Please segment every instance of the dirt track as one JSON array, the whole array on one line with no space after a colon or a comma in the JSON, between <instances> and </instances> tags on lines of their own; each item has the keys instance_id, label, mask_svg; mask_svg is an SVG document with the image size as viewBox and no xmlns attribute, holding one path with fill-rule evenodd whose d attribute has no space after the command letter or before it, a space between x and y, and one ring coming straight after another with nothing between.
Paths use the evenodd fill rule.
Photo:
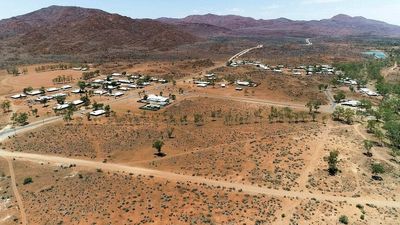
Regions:
<instances>
[{"instance_id":1,"label":"dirt track","mask_svg":"<svg viewBox=\"0 0 400 225\"><path fill-rule=\"evenodd\" d=\"M25 210L22 198L19 192L16 184L16 180L14 170L12 163L12 160L9 158L5 157L7 161L9 167L9 171L11 179L11 184L15 198L16 198L20 213L21 219L21 221L23 225L27 225L28 224Z\"/></svg>"},{"instance_id":2,"label":"dirt track","mask_svg":"<svg viewBox=\"0 0 400 225\"><path fill-rule=\"evenodd\" d=\"M130 173L137 175L153 176L159 178L183 182L189 182L230 189L234 189L237 191L241 191L250 194L261 194L278 197L284 197L304 199L311 199L311 198L323 201L345 202L353 204L372 204L381 207L391 207L400 208L400 202L382 200L363 198L357 198L337 196L319 193L309 193L294 191L289 191L272 189L256 186L213 180L205 178L178 174L168 172L149 169L138 167L134 167L117 164L107 164L99 162L77 159L36 154L16 152L11 152L0 150L0 155L4 157L15 158L21 160L40 162L48 162L69 165L73 164L79 166L104 170Z\"/></svg>"},{"instance_id":3,"label":"dirt track","mask_svg":"<svg viewBox=\"0 0 400 225\"><path fill-rule=\"evenodd\" d=\"M373 148L372 150L373 154L373 157L379 160L383 161L392 166L395 168L398 168L398 165L394 163L382 156L380 152L376 151L375 152ZM357 134L363 138L364 140L368 140L368 138L359 130L360 124L356 124L358 125L354 125L353 127Z\"/></svg>"}]
</instances>

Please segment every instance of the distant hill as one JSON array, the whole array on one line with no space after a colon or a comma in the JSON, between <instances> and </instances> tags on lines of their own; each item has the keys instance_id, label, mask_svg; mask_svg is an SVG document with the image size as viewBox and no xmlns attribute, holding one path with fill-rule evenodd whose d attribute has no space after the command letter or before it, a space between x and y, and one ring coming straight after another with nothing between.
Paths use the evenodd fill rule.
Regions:
<instances>
[{"instance_id":1,"label":"distant hill","mask_svg":"<svg viewBox=\"0 0 400 225\"><path fill-rule=\"evenodd\" d=\"M338 15L330 19L307 21L296 21L283 18L268 20L257 20L253 18L233 15L222 16L211 14L189 16L181 19L167 18L161 18L156 20L146 19L134 19L116 14L111 14L101 10L76 7L50 6L27 14L7 19L0 20L0 68L11 64L48 62L69 60L108 61L148 57L170 57L167 53L179 46L188 45L204 41L209 38L221 36L232 37L254 36L261 37L273 36L282 37L305 37L310 38L323 36L336 37L361 36L400 37L400 27L382 22L359 17L352 17L345 15ZM183 55L174 55L174 57L188 57Z\"/></svg>"},{"instance_id":2,"label":"distant hill","mask_svg":"<svg viewBox=\"0 0 400 225\"><path fill-rule=\"evenodd\" d=\"M196 42L199 38L173 26L153 20L145 19L133 19L115 14L111 14L100 10L75 7L71 7L52 6L28 14L7 19L0 21L0 42L5 42L10 43L10 46L17 46L20 52L24 52L44 54L72 54L87 53L111 49L163 49Z\"/></svg>"},{"instance_id":3,"label":"distant hill","mask_svg":"<svg viewBox=\"0 0 400 225\"><path fill-rule=\"evenodd\" d=\"M242 35L251 36L255 35L300 36L308 37L325 36L345 37L348 36L368 36L391 37L400 37L400 27L379 21L367 19L363 17L353 17L341 14L328 19L307 21L296 21L283 18L267 20L258 20L248 17L244 17L232 15L222 16L211 14L204 15L193 15L180 19L160 18L159 21L175 25L195 23L196 24L206 24L228 29L230 30L229 35Z\"/></svg>"}]
</instances>

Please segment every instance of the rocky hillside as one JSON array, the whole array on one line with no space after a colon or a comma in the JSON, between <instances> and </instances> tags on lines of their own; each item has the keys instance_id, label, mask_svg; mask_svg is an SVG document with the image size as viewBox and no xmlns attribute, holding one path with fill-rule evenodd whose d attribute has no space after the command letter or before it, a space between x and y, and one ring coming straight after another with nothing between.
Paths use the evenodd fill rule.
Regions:
<instances>
[{"instance_id":1,"label":"rocky hillside","mask_svg":"<svg viewBox=\"0 0 400 225\"><path fill-rule=\"evenodd\" d=\"M181 45L195 43L199 38L180 29L176 29L175 25L170 25L152 20L133 19L115 14L111 14L100 10L75 7L71 7L51 6L28 14L0 21L0 42L7 42L8 46L12 46L17 48L19 52L25 52L43 54L72 54L89 53L99 51L107 51L111 49L135 49L142 50L167 49Z\"/></svg>"},{"instance_id":2,"label":"rocky hillside","mask_svg":"<svg viewBox=\"0 0 400 225\"><path fill-rule=\"evenodd\" d=\"M247 36L264 35L287 36L302 36L306 37L327 36L345 37L350 36L368 36L391 37L400 37L400 27L383 22L367 19L363 17L353 17L341 14L329 19L308 21L296 21L283 18L268 20L257 20L249 17L233 16L235 15L222 16L211 14L204 15L197 15L189 16L181 19L161 18L158 20L166 23L178 25L182 23L189 24L206 24L230 30L229 35L243 35Z\"/></svg>"}]
</instances>

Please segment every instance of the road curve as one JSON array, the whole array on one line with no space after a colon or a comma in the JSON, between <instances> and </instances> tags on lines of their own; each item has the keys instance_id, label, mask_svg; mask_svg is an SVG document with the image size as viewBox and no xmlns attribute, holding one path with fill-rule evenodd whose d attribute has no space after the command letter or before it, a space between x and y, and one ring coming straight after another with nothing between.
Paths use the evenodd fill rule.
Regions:
<instances>
[{"instance_id":1,"label":"road curve","mask_svg":"<svg viewBox=\"0 0 400 225\"><path fill-rule=\"evenodd\" d=\"M322 201L343 202L354 204L372 204L381 207L389 207L400 208L400 202L383 200L372 199L364 197L355 198L351 197L336 196L327 194L317 193L313 193L294 191L277 190L263 187L256 186L210 179L202 177L193 176L178 174L170 172L156 170L139 167L135 167L119 164L103 163L101 162L53 156L18 152L11 152L3 150L0 150L0 156L7 157L29 161L35 161L66 164L73 164L84 167L100 169L110 171L131 173L135 175L153 176L158 178L182 182L189 182L230 189L256 195L260 194L277 197L285 197L303 199L314 199Z\"/></svg>"},{"instance_id":2,"label":"road curve","mask_svg":"<svg viewBox=\"0 0 400 225\"><path fill-rule=\"evenodd\" d=\"M228 62L231 62L240 57L244 55L253 50L263 48L263 45L258 45L258 46L247 49L244 50L236 54L229 59Z\"/></svg>"}]
</instances>

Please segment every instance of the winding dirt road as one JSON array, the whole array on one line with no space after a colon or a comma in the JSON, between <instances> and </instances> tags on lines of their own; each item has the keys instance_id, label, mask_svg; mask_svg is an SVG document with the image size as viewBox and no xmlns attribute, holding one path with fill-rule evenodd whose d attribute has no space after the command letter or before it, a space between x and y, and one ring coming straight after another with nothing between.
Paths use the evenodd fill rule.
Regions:
<instances>
[{"instance_id":1,"label":"winding dirt road","mask_svg":"<svg viewBox=\"0 0 400 225\"><path fill-rule=\"evenodd\" d=\"M0 150L0 155L4 157L15 158L19 160L38 162L45 162L74 165L90 168L100 169L108 171L124 172L139 175L152 176L163 179L182 182L188 182L209 185L209 186L232 189L246 193L256 195L260 194L277 197L283 197L305 199L314 199L322 201L343 202L354 204L372 204L381 207L391 207L400 208L400 202L374 199L363 197L358 198L337 196L319 193L309 193L294 191L279 190L256 186L238 183L234 183L218 180L214 180L206 178L179 174L163 171L117 164L106 164L101 162L78 159L36 154L17 152L12 152Z\"/></svg>"}]
</instances>

